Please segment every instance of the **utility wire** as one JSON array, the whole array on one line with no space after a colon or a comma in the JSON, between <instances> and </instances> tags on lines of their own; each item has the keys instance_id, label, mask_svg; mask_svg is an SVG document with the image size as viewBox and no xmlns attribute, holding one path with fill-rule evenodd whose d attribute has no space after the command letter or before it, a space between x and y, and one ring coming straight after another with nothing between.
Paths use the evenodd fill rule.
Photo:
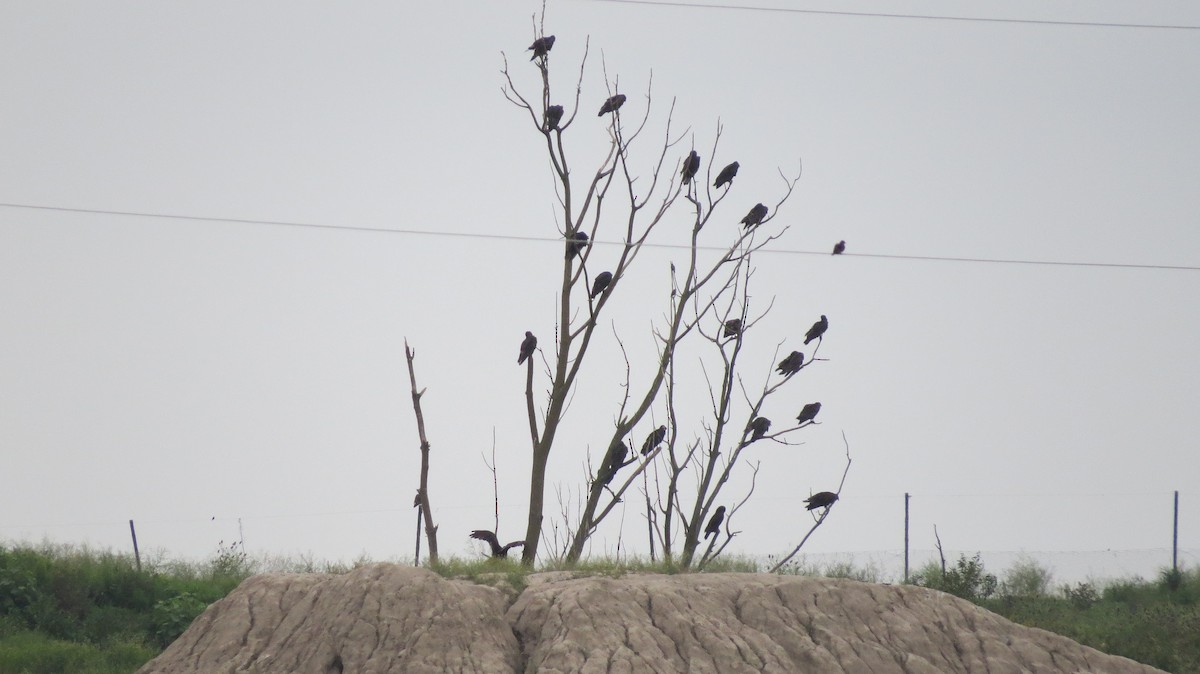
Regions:
<instances>
[{"instance_id":1,"label":"utility wire","mask_svg":"<svg viewBox=\"0 0 1200 674\"><path fill-rule=\"evenodd\" d=\"M167 219L203 222L214 222L376 233L518 241L523 242L563 242L560 237L530 236L468 232L438 231L283 221L234 218L78 208L11 203L0 203L0 207L59 212ZM843 257L855 257L906 260L1078 267L1190 271L1200 271L1200 266L1042 260L1011 259L869 253L844 253ZM813 255L830 256L829 251L766 248L757 252L761 254ZM690 249L688 245L649 242L641 244L647 248ZM619 241L605 241L596 239L588 243L592 245L625 245ZM696 246L700 250L724 252L728 248L717 246Z\"/></svg>"},{"instance_id":2,"label":"utility wire","mask_svg":"<svg viewBox=\"0 0 1200 674\"><path fill-rule=\"evenodd\" d=\"M823 15L899 19L916 19L946 21L975 22L1092 27L1185 30L1200 30L1200 26L1192 25L1157 24L1145 24L1118 22L1103 22L1001 18L911 14L787 8L686 2L670 2L663 0L587 0L593 2L605 2L621 4L691 8L718 9Z\"/></svg>"}]
</instances>

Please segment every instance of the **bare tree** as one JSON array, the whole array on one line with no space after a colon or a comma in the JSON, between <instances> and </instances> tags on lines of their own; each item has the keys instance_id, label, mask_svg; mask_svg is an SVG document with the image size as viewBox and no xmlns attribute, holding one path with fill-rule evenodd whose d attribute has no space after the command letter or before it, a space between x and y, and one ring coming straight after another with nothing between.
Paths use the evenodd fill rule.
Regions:
<instances>
[{"instance_id":1,"label":"bare tree","mask_svg":"<svg viewBox=\"0 0 1200 674\"><path fill-rule=\"evenodd\" d=\"M429 558L431 564L438 564L437 529L432 518L428 486L430 444L427 439L420 400L424 393L424 389L418 392L413 362L415 354L405 339L405 352L411 387L411 395L417 423L421 460L420 481L416 499L416 504L424 521L425 534L428 540ZM419 559L419 540L416 554Z\"/></svg>"},{"instance_id":2,"label":"bare tree","mask_svg":"<svg viewBox=\"0 0 1200 674\"><path fill-rule=\"evenodd\" d=\"M505 56L502 72L504 97L526 113L534 130L542 136L553 178L565 245L552 362L546 362L548 389L544 406L535 405L533 357L527 365L525 398L533 458L523 563L532 564L538 553L543 524L546 469L554 442L602 316L653 231L677 204L687 202L692 228L684 262L670 265L671 284L664 320L653 329L657 348L654 368L637 379L627 370L623 398L617 406L614 427L597 466L591 464L576 523L572 526L564 559L575 563L582 555L586 543L663 450L656 449L641 457L627 439L665 392L673 399L673 365L680 346L689 336L699 335L718 347L724 364L706 437L680 444L673 403L667 405L670 421L665 463L667 481L661 519L647 515L652 532L661 520L657 535L666 559L672 556L673 521L678 517L684 534L683 561L690 565L707 515L739 457L750 431L727 428L738 381L737 367L744 334L756 321L747 315L751 256L782 235L769 226L800 178L782 175L783 184L773 209L759 203L738 225L734 215L719 215L720 235L727 238L718 255L707 254L711 244L701 245L701 236L728 194L738 162L724 166L715 184L711 181L722 130L718 122L705 170L694 147L678 149L689 132L673 134L674 100L666 110L663 134L644 165L634 166L630 149L651 140L645 136L654 102L650 85L642 98L646 107L627 125L623 115L631 112L617 82L605 76L608 93L599 113L605 120L610 145L599 165L582 179L572 172L565 140L579 112L588 47L585 43L572 103L556 102L551 85L552 38L536 25L533 63L540 76L540 97L526 97L519 91ZM592 265L594 244L601 233L609 239L619 235L617 260L612 268L599 272ZM694 501L685 514L680 505L683 472L698 458L704 459ZM753 407L755 414L769 392L765 391ZM730 455L721 462L724 445L731 444ZM779 441L791 428L770 436ZM649 481L640 480L649 500ZM718 314L721 326L711 333ZM725 324L737 319L736 331Z\"/></svg>"}]
</instances>

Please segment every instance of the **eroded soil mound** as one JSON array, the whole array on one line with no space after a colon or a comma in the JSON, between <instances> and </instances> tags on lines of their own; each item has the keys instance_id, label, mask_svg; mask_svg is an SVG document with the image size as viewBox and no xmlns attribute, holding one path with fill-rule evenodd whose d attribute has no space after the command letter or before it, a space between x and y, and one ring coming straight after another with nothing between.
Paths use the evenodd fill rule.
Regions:
<instances>
[{"instance_id":1,"label":"eroded soil mound","mask_svg":"<svg viewBox=\"0 0 1200 674\"><path fill-rule=\"evenodd\" d=\"M749 574L638 575L577 578L562 573L532 575L529 587L514 598L497 589L443 578L423 569L376 563L339 576L282 574L253 577L206 611L173 645L139 671L143 674L193 673L318 674L453 672L894 672L898 674L1043 672L1146 673L1161 671L1120 657L1107 655L1050 632L1020 626L955 597L918 587L874 585L845 580Z\"/></svg>"}]
</instances>

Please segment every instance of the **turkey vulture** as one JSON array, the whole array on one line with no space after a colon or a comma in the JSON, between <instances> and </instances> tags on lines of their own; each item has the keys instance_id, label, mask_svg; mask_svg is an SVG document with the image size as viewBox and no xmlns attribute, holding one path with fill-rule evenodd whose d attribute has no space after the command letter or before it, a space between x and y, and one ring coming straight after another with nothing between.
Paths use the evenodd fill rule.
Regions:
<instances>
[{"instance_id":1,"label":"turkey vulture","mask_svg":"<svg viewBox=\"0 0 1200 674\"><path fill-rule=\"evenodd\" d=\"M811 511L823 507L827 508L839 499L838 495L832 492L819 492L805 500L807 510Z\"/></svg>"},{"instance_id":2,"label":"turkey vulture","mask_svg":"<svg viewBox=\"0 0 1200 674\"><path fill-rule=\"evenodd\" d=\"M539 57L544 57L552 48L555 41L555 36L551 35L536 39L528 49L534 51L531 61Z\"/></svg>"},{"instance_id":3,"label":"turkey vulture","mask_svg":"<svg viewBox=\"0 0 1200 674\"><path fill-rule=\"evenodd\" d=\"M723 185L727 184L731 184L733 178L735 177L740 166L738 162L735 161L721 170L714 183L714 187L719 188Z\"/></svg>"},{"instance_id":4,"label":"turkey vulture","mask_svg":"<svg viewBox=\"0 0 1200 674\"><path fill-rule=\"evenodd\" d=\"M641 455L646 456L665 440L667 429L664 424L648 435L641 449Z\"/></svg>"},{"instance_id":5,"label":"turkey vulture","mask_svg":"<svg viewBox=\"0 0 1200 674\"><path fill-rule=\"evenodd\" d=\"M489 530L475 530L470 534L470 538L487 542L490 546L492 558L507 558L509 550L516 547L521 547L525 544L524 540L511 542L504 546L500 545L495 533Z\"/></svg>"},{"instance_id":6,"label":"turkey vulture","mask_svg":"<svg viewBox=\"0 0 1200 674\"><path fill-rule=\"evenodd\" d=\"M834 246L833 250L832 255L839 255L844 253L846 246L845 240L841 240Z\"/></svg>"},{"instance_id":7,"label":"turkey vulture","mask_svg":"<svg viewBox=\"0 0 1200 674\"><path fill-rule=\"evenodd\" d=\"M547 131L557 129L564 112L562 105L552 105L546 108L544 115L544 129Z\"/></svg>"},{"instance_id":8,"label":"turkey vulture","mask_svg":"<svg viewBox=\"0 0 1200 674\"><path fill-rule=\"evenodd\" d=\"M813 421L821 408L821 403L819 402L805 404L797 418L798 425Z\"/></svg>"},{"instance_id":9,"label":"turkey vulture","mask_svg":"<svg viewBox=\"0 0 1200 674\"><path fill-rule=\"evenodd\" d=\"M525 331L525 338L521 343L518 362L519 365L523 363L526 359L530 357L536 348L537 342L537 338L529 331Z\"/></svg>"},{"instance_id":10,"label":"turkey vulture","mask_svg":"<svg viewBox=\"0 0 1200 674\"><path fill-rule=\"evenodd\" d=\"M579 255L587 244L588 238L587 232L577 231L573 236L568 238L566 245L566 258L570 259Z\"/></svg>"},{"instance_id":11,"label":"turkey vulture","mask_svg":"<svg viewBox=\"0 0 1200 674\"><path fill-rule=\"evenodd\" d=\"M627 97L623 94L616 94L606 100L599 111L598 116L602 116L607 113L617 111L624 103Z\"/></svg>"},{"instance_id":12,"label":"turkey vulture","mask_svg":"<svg viewBox=\"0 0 1200 674\"><path fill-rule=\"evenodd\" d=\"M600 470L597 475L597 480L606 485L610 483L618 471L633 461L626 462L626 458L629 453L629 448L623 440L617 440L610 446Z\"/></svg>"},{"instance_id":13,"label":"turkey vulture","mask_svg":"<svg viewBox=\"0 0 1200 674\"><path fill-rule=\"evenodd\" d=\"M705 529L705 534L704 538L707 539L711 533L714 537L714 538L720 534L720 527L724 519L726 507L722 506L719 506L709 521Z\"/></svg>"},{"instance_id":14,"label":"turkey vulture","mask_svg":"<svg viewBox=\"0 0 1200 674\"><path fill-rule=\"evenodd\" d=\"M780 362L777 368L778 373L785 376L793 374L799 371L804 361L804 354L797 351L793 351Z\"/></svg>"},{"instance_id":15,"label":"turkey vulture","mask_svg":"<svg viewBox=\"0 0 1200 674\"><path fill-rule=\"evenodd\" d=\"M608 286L612 279L612 273L607 271L601 273L594 279L593 286L590 293L590 299L594 299L602 293Z\"/></svg>"},{"instance_id":16,"label":"turkey vulture","mask_svg":"<svg viewBox=\"0 0 1200 674\"><path fill-rule=\"evenodd\" d=\"M736 336L740 334L742 329L742 321L739 319L731 319L724 322L724 329L723 338L727 338Z\"/></svg>"},{"instance_id":17,"label":"turkey vulture","mask_svg":"<svg viewBox=\"0 0 1200 674\"><path fill-rule=\"evenodd\" d=\"M684 161L681 173L681 178L683 183L687 183L691 181L698 171L700 164L700 157L696 151L692 150L686 160Z\"/></svg>"},{"instance_id":18,"label":"turkey vulture","mask_svg":"<svg viewBox=\"0 0 1200 674\"><path fill-rule=\"evenodd\" d=\"M757 417L751 421L749 427L753 432L749 442L756 441L764 437L771 427L771 421L765 417Z\"/></svg>"},{"instance_id":19,"label":"turkey vulture","mask_svg":"<svg viewBox=\"0 0 1200 674\"><path fill-rule=\"evenodd\" d=\"M768 208L763 203L757 203L741 221L747 228L760 224L768 212Z\"/></svg>"},{"instance_id":20,"label":"turkey vulture","mask_svg":"<svg viewBox=\"0 0 1200 674\"><path fill-rule=\"evenodd\" d=\"M821 338L828 328L828 321L826 315L821 315L820 320L812 325L806 334L805 345L809 344L812 340Z\"/></svg>"}]
</instances>

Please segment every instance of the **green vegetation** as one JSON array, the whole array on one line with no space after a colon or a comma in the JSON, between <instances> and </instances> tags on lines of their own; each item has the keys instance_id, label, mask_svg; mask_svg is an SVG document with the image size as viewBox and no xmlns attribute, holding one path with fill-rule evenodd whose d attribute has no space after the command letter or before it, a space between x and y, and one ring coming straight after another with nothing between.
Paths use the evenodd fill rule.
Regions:
<instances>
[{"instance_id":1,"label":"green vegetation","mask_svg":"<svg viewBox=\"0 0 1200 674\"><path fill-rule=\"evenodd\" d=\"M248 558L236 544L219 546L214 558L202 563L150 560L139 573L130 556L66 546L16 546L0 544L0 674L125 674L137 669L183 632L196 616L251 574L264 571L341 573L371 561L363 557L348 564L319 563L312 559ZM913 583L962 596L1017 623L1053 631L1101 650L1178 673L1200 673L1200 571L1163 572L1155 581L1132 579L1105 584L1083 583L1053 589L1051 573L1030 559L1021 559L998 578L986 570L979 556L962 556L943 571L939 563L928 564L913 575ZM519 592L527 585L528 568L515 561L448 559L433 569L445 577L466 579ZM684 572L680 568L639 559L600 559L569 566L549 564L538 571L562 571L578 576ZM880 581L883 574L877 566L857 567L843 561L822 567L799 561L784 567L784 573ZM764 566L752 559L733 559L713 561L705 572L757 572Z\"/></svg>"},{"instance_id":2,"label":"green vegetation","mask_svg":"<svg viewBox=\"0 0 1200 674\"><path fill-rule=\"evenodd\" d=\"M1006 572L1001 580L986 572L977 554L972 560L962 556L944 571L937 562L926 565L912 577L913 583L951 593L974 602L1017 623L1057 633L1104 652L1119 655L1175 673L1200 673L1200 571L1164 570L1155 582L1138 578L1110 582L1099 590L1094 583L1078 583L1073 586L1061 586L1057 592L1051 590L1051 572L1030 559L1021 559Z\"/></svg>"}]
</instances>

